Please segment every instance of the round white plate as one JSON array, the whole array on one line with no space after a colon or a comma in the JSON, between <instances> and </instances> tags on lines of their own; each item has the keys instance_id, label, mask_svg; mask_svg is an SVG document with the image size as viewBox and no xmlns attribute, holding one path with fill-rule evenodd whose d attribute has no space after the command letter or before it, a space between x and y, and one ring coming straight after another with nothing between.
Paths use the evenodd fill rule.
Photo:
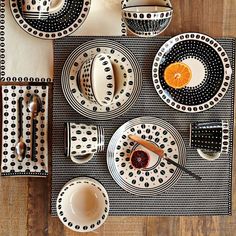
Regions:
<instances>
[{"instance_id":1,"label":"round white plate","mask_svg":"<svg viewBox=\"0 0 236 236\"><path fill-rule=\"evenodd\" d=\"M58 217L65 226L74 231L79 232L85 232L83 233L89 232L95 230L101 226L106 220L109 212L109 198L107 193L104 187L97 181L91 178L85 177L79 177L74 179L73 179L66 183L60 192L58 196L56 205ZM91 199L88 199L88 201L95 202L100 205L104 207L104 209L99 209L99 214L96 213L96 209L91 209L95 204L88 210L84 205L84 212L87 217L91 217L90 223L87 224L85 219L77 216L77 214L81 214L76 208L79 204L81 208L81 202L77 202L76 203L76 199L79 201L80 193L78 190L82 185L90 185L91 190L96 188L96 192L97 192L94 196L88 195Z\"/></svg>"},{"instance_id":2,"label":"round white plate","mask_svg":"<svg viewBox=\"0 0 236 236\"><path fill-rule=\"evenodd\" d=\"M91 2L91 0L53 0L52 5L53 9L56 9L56 11L51 11L49 15L48 19L44 20L33 19L24 19L22 15L21 4L21 0L10 0L10 4L12 13L18 25L25 31L33 36L43 39L55 39L64 37L72 33L76 30L82 25L86 18L89 13Z\"/></svg>"},{"instance_id":3,"label":"round white plate","mask_svg":"<svg viewBox=\"0 0 236 236\"><path fill-rule=\"evenodd\" d=\"M170 106L180 111L190 113L201 112L211 108L217 104L224 96L229 88L232 72L232 70L229 59L225 51L220 44L208 36L197 33L185 33L172 38L165 43L158 51L154 60L152 72L154 86L161 99ZM170 64L176 62L182 62L188 65L192 72L192 78L189 84L185 88L179 89L174 89L167 85L164 79L164 71Z\"/></svg>"},{"instance_id":4,"label":"round white plate","mask_svg":"<svg viewBox=\"0 0 236 236\"><path fill-rule=\"evenodd\" d=\"M61 79L62 89L66 99L73 109L82 115L89 118L97 120L107 120L115 118L123 114L130 109L130 108L137 100L141 91L142 85L142 75L139 63L131 51L122 45L114 41L101 39L97 39L84 43L72 52L66 61L63 68ZM84 61L94 57L99 53L104 53L108 55L112 63L116 83L115 94L112 103L106 106L102 106L86 99L80 91L77 82L77 75Z\"/></svg>"},{"instance_id":5,"label":"round white plate","mask_svg":"<svg viewBox=\"0 0 236 236\"><path fill-rule=\"evenodd\" d=\"M182 175L182 171L166 161L140 145L129 139L127 135L132 134L137 135L144 139L149 140L155 143L164 150L168 157L183 166L185 166L186 160L186 150L184 142L178 131L170 124L160 119L152 117L140 117L127 122L116 131L110 141L107 151L107 162L108 168L113 178L120 187L133 194L143 196L147 196L159 194L166 191L176 183ZM147 168L141 170L133 168L130 162L130 155L133 150L141 150L139 149L147 151L151 157Z\"/></svg>"}]
</instances>

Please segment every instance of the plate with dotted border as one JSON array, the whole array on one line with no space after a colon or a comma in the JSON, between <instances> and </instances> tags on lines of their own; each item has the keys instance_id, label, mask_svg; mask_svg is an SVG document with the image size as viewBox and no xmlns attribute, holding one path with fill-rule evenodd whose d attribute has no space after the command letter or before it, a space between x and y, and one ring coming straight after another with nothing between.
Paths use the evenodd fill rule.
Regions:
<instances>
[{"instance_id":1,"label":"plate with dotted border","mask_svg":"<svg viewBox=\"0 0 236 236\"><path fill-rule=\"evenodd\" d=\"M96 120L107 120L115 118L123 114L131 108L138 98L142 87L142 74L140 66L137 60L131 51L121 44L111 40L97 39L86 42L73 51L67 59L62 70L61 83L63 92L66 99L73 109L85 117ZM77 75L84 62L92 58L99 53L103 53L107 54L112 64L116 82L115 95L112 102L108 105L102 106L91 101L85 98L79 89L77 81Z\"/></svg>"},{"instance_id":2,"label":"plate with dotted border","mask_svg":"<svg viewBox=\"0 0 236 236\"><path fill-rule=\"evenodd\" d=\"M78 177L67 182L63 187L58 195L56 204L57 212L59 218L64 225L70 229L77 232L90 232L97 229L98 228L105 222L108 216L109 212L109 199L108 194L106 190L101 183L97 181L94 179L87 177ZM63 204L64 202L66 205L66 195L69 193L70 189L74 188L79 184L87 184L91 185L95 188L97 188L101 193L104 200L104 210L102 215L97 219L89 225L81 224L78 222L72 222L72 219L65 215L65 210Z\"/></svg>"},{"instance_id":3,"label":"plate with dotted border","mask_svg":"<svg viewBox=\"0 0 236 236\"><path fill-rule=\"evenodd\" d=\"M207 110L219 103L226 93L230 85L232 70L229 59L225 51L220 44L210 37L199 33L185 33L176 36L167 41L159 50L157 53L153 63L152 73L154 86L158 94L164 102L173 108L182 112L195 113ZM188 65L192 71L192 78L189 84L185 87L181 89L174 89L167 85L164 79L164 72L167 67L174 62L182 62Z\"/></svg>"},{"instance_id":4,"label":"plate with dotted border","mask_svg":"<svg viewBox=\"0 0 236 236\"><path fill-rule=\"evenodd\" d=\"M10 0L10 5L13 16L20 27L28 33L33 36L43 39L55 39L64 37L72 33L76 30L82 25L86 18L90 10L91 0L65 0L61 8L56 12L50 13L48 19L44 20L32 19L24 19L22 15L21 0Z\"/></svg>"},{"instance_id":5,"label":"plate with dotted border","mask_svg":"<svg viewBox=\"0 0 236 236\"><path fill-rule=\"evenodd\" d=\"M128 134L133 134L157 144L159 146L164 150L168 157L183 166L186 164L186 150L184 142L178 131L170 124L158 118L152 117L140 117L129 121L120 127L114 134L111 139L107 149L107 164L111 175L118 185L125 190L133 194L141 196L149 196L159 194L166 191L178 181L182 175L182 171L166 161L167 160L161 158L147 150L128 138ZM139 150L141 149L149 153L150 157L150 161L148 165L145 169L137 169L133 168L130 162L130 154L135 150Z\"/></svg>"}]
</instances>

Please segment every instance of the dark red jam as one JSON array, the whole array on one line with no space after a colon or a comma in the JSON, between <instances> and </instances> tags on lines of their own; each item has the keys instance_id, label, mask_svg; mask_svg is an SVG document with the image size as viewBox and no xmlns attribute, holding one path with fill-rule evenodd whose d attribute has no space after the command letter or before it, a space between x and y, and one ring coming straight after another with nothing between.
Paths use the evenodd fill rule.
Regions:
<instances>
[{"instance_id":1,"label":"dark red jam","mask_svg":"<svg viewBox=\"0 0 236 236\"><path fill-rule=\"evenodd\" d=\"M138 169L145 168L148 166L149 161L149 157L148 153L144 152L146 151L141 150L137 150L133 152L132 151L131 158L131 163L133 167Z\"/></svg>"}]
</instances>

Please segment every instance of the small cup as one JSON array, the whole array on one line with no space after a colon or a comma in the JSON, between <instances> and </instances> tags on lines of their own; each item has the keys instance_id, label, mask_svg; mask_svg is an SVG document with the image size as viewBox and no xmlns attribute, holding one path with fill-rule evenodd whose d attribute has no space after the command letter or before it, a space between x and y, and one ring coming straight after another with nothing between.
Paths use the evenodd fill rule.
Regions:
<instances>
[{"instance_id":1,"label":"small cup","mask_svg":"<svg viewBox=\"0 0 236 236\"><path fill-rule=\"evenodd\" d=\"M65 123L64 138L64 148L66 157L70 157L72 161L78 164L82 164L87 162L92 159L94 155L96 152L100 152L104 150L104 130L103 128L99 126L82 124L70 123Z\"/></svg>"},{"instance_id":2,"label":"small cup","mask_svg":"<svg viewBox=\"0 0 236 236\"><path fill-rule=\"evenodd\" d=\"M197 150L200 156L205 159L211 161L216 159L220 157L221 154L226 154L228 153L229 145L229 123L228 121L222 120L223 121L205 122L197 122L190 125L190 147L195 148L197 148Z\"/></svg>"},{"instance_id":3,"label":"small cup","mask_svg":"<svg viewBox=\"0 0 236 236\"><path fill-rule=\"evenodd\" d=\"M48 18L49 14L50 4L51 0L23 0L21 1L22 5L22 9L23 17L26 19L38 19L43 20Z\"/></svg>"}]
</instances>

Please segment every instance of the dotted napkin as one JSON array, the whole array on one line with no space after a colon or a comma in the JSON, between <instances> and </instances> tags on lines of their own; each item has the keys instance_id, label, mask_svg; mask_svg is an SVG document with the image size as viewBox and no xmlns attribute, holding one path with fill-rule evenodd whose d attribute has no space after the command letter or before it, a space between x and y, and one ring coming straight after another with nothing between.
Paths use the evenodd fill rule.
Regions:
<instances>
[{"instance_id":1,"label":"dotted napkin","mask_svg":"<svg viewBox=\"0 0 236 236\"><path fill-rule=\"evenodd\" d=\"M46 85L30 85L26 86L12 85L2 86L2 149L1 172L1 176L39 176L43 177L48 175L48 96L49 87ZM35 94L39 95L42 101L42 108L37 117L36 134L36 162L31 160L31 128L31 114L27 105L31 94ZM23 97L22 116L22 120L23 138L27 146L26 155L22 162L17 161L16 149L15 147L19 140L19 132L18 101L20 97Z\"/></svg>"}]
</instances>

